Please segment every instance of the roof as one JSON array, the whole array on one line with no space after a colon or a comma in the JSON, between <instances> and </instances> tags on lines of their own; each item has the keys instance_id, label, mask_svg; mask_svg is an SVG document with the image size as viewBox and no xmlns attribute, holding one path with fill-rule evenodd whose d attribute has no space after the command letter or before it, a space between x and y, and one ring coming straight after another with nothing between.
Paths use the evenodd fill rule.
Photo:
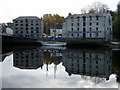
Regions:
<instances>
[{"instance_id":1,"label":"roof","mask_svg":"<svg viewBox=\"0 0 120 90\"><path fill-rule=\"evenodd\" d=\"M36 16L21 16L13 20L17 20L30 19L41 19Z\"/></svg>"},{"instance_id":2,"label":"roof","mask_svg":"<svg viewBox=\"0 0 120 90\"><path fill-rule=\"evenodd\" d=\"M83 16L87 17L94 16L92 17L99 16L105 16L109 14L110 13L92 13L90 14L76 14L70 15L66 18L72 18L72 17L76 18L79 17L83 17Z\"/></svg>"},{"instance_id":3,"label":"roof","mask_svg":"<svg viewBox=\"0 0 120 90\"><path fill-rule=\"evenodd\" d=\"M62 24L64 23L52 23L51 25L50 23L50 28L53 29L62 29Z\"/></svg>"}]
</instances>

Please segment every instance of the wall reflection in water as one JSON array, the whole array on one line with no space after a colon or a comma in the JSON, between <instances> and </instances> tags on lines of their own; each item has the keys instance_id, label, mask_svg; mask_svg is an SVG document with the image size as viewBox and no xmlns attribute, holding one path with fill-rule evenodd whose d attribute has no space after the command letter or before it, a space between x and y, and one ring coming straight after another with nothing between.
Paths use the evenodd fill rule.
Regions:
<instances>
[{"instance_id":1,"label":"wall reflection in water","mask_svg":"<svg viewBox=\"0 0 120 90\"><path fill-rule=\"evenodd\" d=\"M112 54L111 50L89 50L82 49L78 50L66 50L64 54L63 55L63 65L65 68L65 69L69 76L71 76L73 74L80 75L84 75L93 77L96 76L94 77L106 78L106 80L109 80L109 75L111 74L112 64L112 57L111 59Z\"/></svg>"},{"instance_id":2,"label":"wall reflection in water","mask_svg":"<svg viewBox=\"0 0 120 90\"><path fill-rule=\"evenodd\" d=\"M13 58L14 58L13 62L13 66L21 69L38 69L40 66L42 69L43 64L42 57L42 51L38 49L34 49L32 50L20 50L14 51L13 56L14 54Z\"/></svg>"},{"instance_id":3,"label":"wall reflection in water","mask_svg":"<svg viewBox=\"0 0 120 90\"><path fill-rule=\"evenodd\" d=\"M99 49L67 49L64 47L52 48L46 47L42 47L40 48L39 48L31 50L20 50L14 51L14 58L13 63L14 67L16 67L22 69L37 69L41 67L42 68L44 64L47 66L46 69L48 72L48 65L52 64L52 62L55 66L54 70L56 70L58 64L59 66L60 62L65 68L65 70L68 74L70 77L72 74L77 75L82 75L94 77L106 78L106 80L109 80L109 75L111 74L112 66L112 52L111 50L103 49L97 50Z\"/></svg>"}]
</instances>

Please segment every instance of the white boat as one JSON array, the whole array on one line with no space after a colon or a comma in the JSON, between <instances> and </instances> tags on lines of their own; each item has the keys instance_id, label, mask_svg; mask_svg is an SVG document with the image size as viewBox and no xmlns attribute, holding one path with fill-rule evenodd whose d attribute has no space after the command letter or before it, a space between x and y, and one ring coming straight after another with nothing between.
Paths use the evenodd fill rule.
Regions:
<instances>
[{"instance_id":1,"label":"white boat","mask_svg":"<svg viewBox=\"0 0 120 90\"><path fill-rule=\"evenodd\" d=\"M49 41L46 42L45 40L45 42L41 41L41 44L47 46L64 46L68 43L64 42L61 42Z\"/></svg>"}]
</instances>

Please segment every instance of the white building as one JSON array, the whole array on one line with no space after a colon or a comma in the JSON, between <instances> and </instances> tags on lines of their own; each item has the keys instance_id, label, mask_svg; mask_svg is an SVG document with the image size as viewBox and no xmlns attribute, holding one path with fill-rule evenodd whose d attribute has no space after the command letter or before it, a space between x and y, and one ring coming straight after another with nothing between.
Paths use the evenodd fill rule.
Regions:
<instances>
[{"instance_id":1,"label":"white building","mask_svg":"<svg viewBox=\"0 0 120 90\"><path fill-rule=\"evenodd\" d=\"M19 37L34 38L38 38L42 36L43 29L43 25L42 20L35 16L22 16L20 17L19 17L13 20L13 24L14 36Z\"/></svg>"},{"instance_id":2,"label":"white building","mask_svg":"<svg viewBox=\"0 0 120 90\"><path fill-rule=\"evenodd\" d=\"M55 37L62 37L63 36L62 23L53 23L52 25L51 23L50 30L50 36Z\"/></svg>"},{"instance_id":3,"label":"white building","mask_svg":"<svg viewBox=\"0 0 120 90\"><path fill-rule=\"evenodd\" d=\"M69 14L68 16L65 20L64 24L63 25L64 37L68 39L74 39L75 41L75 39L79 40L77 39L92 40L98 40L107 41L112 40L112 18L110 14L108 13L95 13L91 14L73 14L75 15Z\"/></svg>"}]
</instances>

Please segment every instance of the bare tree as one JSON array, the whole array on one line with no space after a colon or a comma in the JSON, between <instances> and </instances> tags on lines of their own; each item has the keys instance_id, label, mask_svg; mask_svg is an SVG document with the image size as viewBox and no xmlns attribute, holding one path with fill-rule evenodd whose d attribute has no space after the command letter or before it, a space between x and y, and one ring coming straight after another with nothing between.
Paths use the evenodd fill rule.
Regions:
<instances>
[{"instance_id":1,"label":"bare tree","mask_svg":"<svg viewBox=\"0 0 120 90\"><path fill-rule=\"evenodd\" d=\"M95 13L99 12L103 12L103 13L108 11L109 8L108 7L106 4L99 2L95 2L90 5L84 7L81 11L83 13L90 13L91 11Z\"/></svg>"}]
</instances>

